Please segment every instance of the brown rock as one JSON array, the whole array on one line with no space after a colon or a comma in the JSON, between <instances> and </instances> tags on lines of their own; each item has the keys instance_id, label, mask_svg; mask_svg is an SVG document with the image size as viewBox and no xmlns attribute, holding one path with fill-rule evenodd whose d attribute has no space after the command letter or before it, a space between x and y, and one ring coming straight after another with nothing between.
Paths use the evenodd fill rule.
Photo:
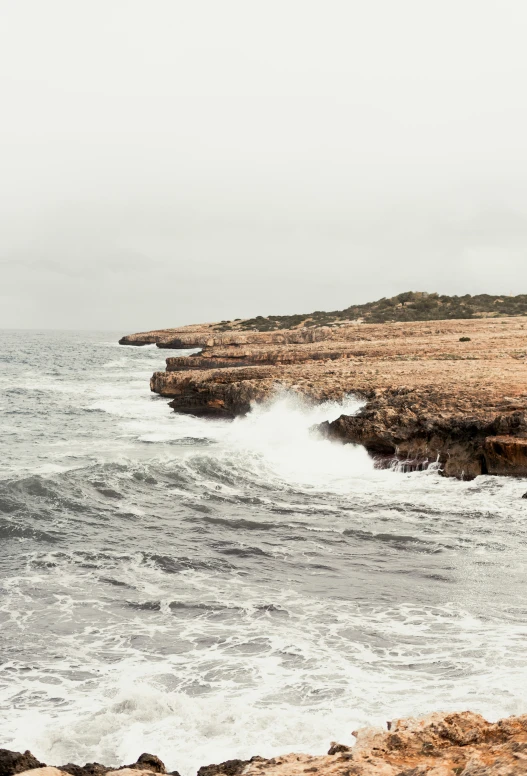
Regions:
<instances>
[{"instance_id":1,"label":"brown rock","mask_svg":"<svg viewBox=\"0 0 527 776\"><path fill-rule=\"evenodd\" d=\"M70 763L59 767L61 771L71 774L71 776L103 776L110 768L95 762L93 763L87 763L83 766Z\"/></svg>"},{"instance_id":2,"label":"brown rock","mask_svg":"<svg viewBox=\"0 0 527 776\"><path fill-rule=\"evenodd\" d=\"M487 469L489 474L507 474L512 470L519 476L527 476L527 438L522 438L511 436L502 435L494 437L490 436L485 439L485 456Z\"/></svg>"},{"instance_id":3,"label":"brown rock","mask_svg":"<svg viewBox=\"0 0 527 776\"><path fill-rule=\"evenodd\" d=\"M333 755L341 753L350 751L350 747L346 745L337 743L333 741L328 751L328 755Z\"/></svg>"},{"instance_id":4,"label":"brown rock","mask_svg":"<svg viewBox=\"0 0 527 776\"><path fill-rule=\"evenodd\" d=\"M142 770L147 770L151 772L162 774L166 774L166 769L164 764L157 756L147 753L141 754L136 763L127 767L131 769Z\"/></svg>"},{"instance_id":5,"label":"brown rock","mask_svg":"<svg viewBox=\"0 0 527 776\"><path fill-rule=\"evenodd\" d=\"M12 751L5 749L0 749L0 776L9 776L31 770L44 768L45 764L37 760L31 752L27 750L23 753Z\"/></svg>"},{"instance_id":6,"label":"brown rock","mask_svg":"<svg viewBox=\"0 0 527 776\"><path fill-rule=\"evenodd\" d=\"M437 461L446 475L467 478L483 473L527 476L527 329L523 318L500 319L327 326L264 332L219 331L211 324L132 335L126 341L156 341L159 346L204 347L198 355L168 358L166 371L153 374L150 390L171 399L171 405L177 412L232 417L249 412L252 402L262 402L284 388L313 401L338 400L351 393L366 400L362 411L354 416L344 416L322 428L332 438L364 445L382 467L398 461L405 471L421 469ZM460 334L470 334L470 342L459 342Z\"/></svg>"},{"instance_id":7,"label":"brown rock","mask_svg":"<svg viewBox=\"0 0 527 776\"><path fill-rule=\"evenodd\" d=\"M114 774L118 776L138 776L138 772L144 774L166 774L166 769L164 764L157 756L147 753L143 753L134 764L122 766L118 768L113 768L96 763L88 763L83 766L76 765L70 763L64 766L60 766L60 771L69 773L72 776L105 776L108 774ZM179 776L178 772L174 771L171 776Z\"/></svg>"},{"instance_id":8,"label":"brown rock","mask_svg":"<svg viewBox=\"0 0 527 776\"><path fill-rule=\"evenodd\" d=\"M240 776L250 761L246 760L233 759L220 764L213 764L201 767L198 771L197 776Z\"/></svg>"},{"instance_id":9,"label":"brown rock","mask_svg":"<svg viewBox=\"0 0 527 776\"><path fill-rule=\"evenodd\" d=\"M307 755L291 754L275 759L247 764L242 776L292 776L304 772L318 772L327 776L427 776L484 776L491 774L501 776L525 776L527 772L527 716L509 718L494 724L486 722L480 715L465 712L458 714L433 714L425 718L393 721L391 731L364 729L358 731L356 745L352 748L353 757L347 752L317 757Z\"/></svg>"}]
</instances>

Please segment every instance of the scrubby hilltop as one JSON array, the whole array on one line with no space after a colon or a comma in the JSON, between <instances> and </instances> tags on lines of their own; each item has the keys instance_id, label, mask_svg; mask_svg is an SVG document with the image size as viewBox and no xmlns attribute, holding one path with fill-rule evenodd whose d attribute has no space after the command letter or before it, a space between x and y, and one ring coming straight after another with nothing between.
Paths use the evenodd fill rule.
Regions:
<instances>
[{"instance_id":1,"label":"scrubby hilltop","mask_svg":"<svg viewBox=\"0 0 527 776\"><path fill-rule=\"evenodd\" d=\"M515 296L497 296L485 294L476 295L450 296L433 293L408 291L389 298L384 298L360 305L353 305L341 311L317 311L307 314L257 316L246 320L223 321L213 327L217 330L226 331L238 329L264 331L337 324L357 320L367 323L403 322L435 320L482 318L527 315L527 294Z\"/></svg>"},{"instance_id":2,"label":"scrubby hilltop","mask_svg":"<svg viewBox=\"0 0 527 776\"><path fill-rule=\"evenodd\" d=\"M341 328L353 323L380 324L384 323L497 318L527 316L527 294L512 296L477 295L449 296L433 293L408 291L395 296L331 312L317 311L306 314L257 316L253 318L226 320L218 322L188 325L175 328L159 329L125 336L120 339L120 344L131 345L156 344L160 347L176 348L199 347L218 340L217 336L226 333L247 335L253 332L275 332L286 330L294 331L324 327ZM311 341L310 334L305 332L304 341Z\"/></svg>"}]
</instances>

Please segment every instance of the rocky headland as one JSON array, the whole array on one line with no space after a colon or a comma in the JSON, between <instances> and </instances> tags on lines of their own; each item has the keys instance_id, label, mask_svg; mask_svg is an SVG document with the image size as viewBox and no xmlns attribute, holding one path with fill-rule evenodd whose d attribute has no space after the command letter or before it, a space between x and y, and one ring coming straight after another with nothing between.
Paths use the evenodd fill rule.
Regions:
<instances>
[{"instance_id":1,"label":"rocky headland","mask_svg":"<svg viewBox=\"0 0 527 776\"><path fill-rule=\"evenodd\" d=\"M180 413L232 417L246 413L253 402L265 401L284 388L313 401L338 400L351 393L366 401L357 415L345 416L323 426L323 432L334 439L364 445L381 467L398 459L406 470L423 468L436 460L445 475L468 479L482 473L527 477L527 317L517 316L428 321L403 321L378 324L342 321L320 326L303 322L296 328L259 331L242 327L243 323L198 325L139 333L122 338L122 345L156 344L160 348L201 349L199 353L166 358L166 370L152 375L151 390L172 400L169 404Z\"/></svg>"},{"instance_id":2,"label":"rocky headland","mask_svg":"<svg viewBox=\"0 0 527 776\"><path fill-rule=\"evenodd\" d=\"M527 773L527 715L507 718L491 724L478 714L464 712L449 714L436 713L420 719L404 719L387 723L387 730L365 728L351 734L357 739L353 746L335 743L331 744L327 755L315 756L294 753L268 759L256 755L249 760L231 760L220 764L206 765L199 769L198 776L299 776L303 774L319 774L323 776L463 776L520 776ZM91 763L81 766L70 763L59 768L46 766L28 751L22 753L0 749L0 776L13 776L18 773L33 776L105 776L149 776L168 773L159 757L143 753L136 763L118 768ZM178 771L171 771L171 776L179 776Z\"/></svg>"}]
</instances>

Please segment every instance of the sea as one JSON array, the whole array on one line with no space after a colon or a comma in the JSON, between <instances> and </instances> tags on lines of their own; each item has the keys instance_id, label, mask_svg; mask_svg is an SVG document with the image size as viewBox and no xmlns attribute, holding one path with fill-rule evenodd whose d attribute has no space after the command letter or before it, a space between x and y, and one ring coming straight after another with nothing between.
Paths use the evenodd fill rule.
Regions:
<instances>
[{"instance_id":1,"label":"sea","mask_svg":"<svg viewBox=\"0 0 527 776\"><path fill-rule=\"evenodd\" d=\"M311 406L284 391L235 421L198 418L173 412L165 399L149 392L149 375L163 368L165 356L189 352L118 346L119 332L2 331L0 339L0 747L30 751L49 764L95 761L110 765L134 762L143 751L155 754L183 776L193 776L199 766L231 759L299 752L324 753L332 740L351 745L356 728L435 711L473 710L491 719L527 712L527 519L526 480L481 476L468 483L442 477L435 467L421 473L377 469L363 448L324 440L316 424L358 411L362 403L351 395L340 402Z\"/></svg>"}]
</instances>

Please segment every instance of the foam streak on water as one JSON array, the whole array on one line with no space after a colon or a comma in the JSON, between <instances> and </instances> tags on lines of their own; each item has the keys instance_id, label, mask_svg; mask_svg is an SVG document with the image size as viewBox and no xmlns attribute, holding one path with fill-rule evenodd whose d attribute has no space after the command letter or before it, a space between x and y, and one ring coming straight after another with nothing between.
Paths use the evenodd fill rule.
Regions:
<instances>
[{"instance_id":1,"label":"foam streak on water","mask_svg":"<svg viewBox=\"0 0 527 776\"><path fill-rule=\"evenodd\" d=\"M29 749L46 762L131 762L143 751L155 752L172 768L188 775L207 762L296 750L323 752L333 738L351 743L351 729L399 716L437 710L472 708L492 718L526 711L526 560L525 481L483 477L467 483L444 479L433 471L409 474L376 470L363 449L327 441L312 427L360 408L355 399L312 407L285 393L232 423L175 415L164 400L149 393L148 378L167 356L155 348L118 348L116 334L4 333L1 340L0 609L0 746Z\"/></svg>"}]
</instances>

